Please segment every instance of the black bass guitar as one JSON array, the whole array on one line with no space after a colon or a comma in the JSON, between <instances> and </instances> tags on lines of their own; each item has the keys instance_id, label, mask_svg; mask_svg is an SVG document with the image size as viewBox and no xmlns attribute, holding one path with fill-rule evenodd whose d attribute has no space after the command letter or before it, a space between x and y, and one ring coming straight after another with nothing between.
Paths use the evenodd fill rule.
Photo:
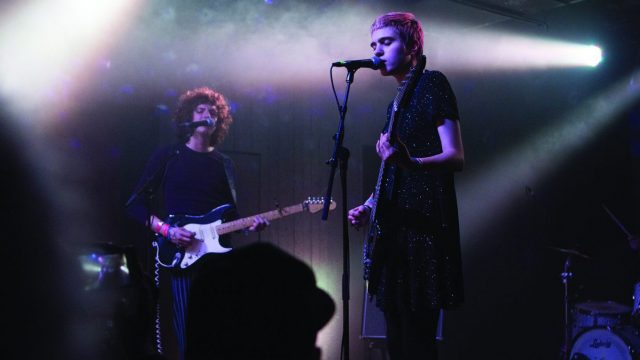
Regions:
<instances>
[{"instance_id":1,"label":"black bass guitar","mask_svg":"<svg viewBox=\"0 0 640 360\"><path fill-rule=\"evenodd\" d=\"M180 248L163 236L158 236L153 244L156 249L156 260L159 265L169 268L180 268L185 269L194 263L202 256L209 253L224 253L232 250L220 244L220 236L252 226L256 216L260 216L270 221L305 211L312 213L320 211L323 207L324 202L322 198L310 198L302 203L223 223L223 216L232 206L227 204L216 208L203 215L197 216L184 215L180 216L170 215L167 222L173 226L182 227L196 234L194 243L186 248ZM330 210L337 208L335 202L331 199Z\"/></svg>"},{"instance_id":2,"label":"black bass guitar","mask_svg":"<svg viewBox=\"0 0 640 360\"><path fill-rule=\"evenodd\" d=\"M370 226L367 239L364 246L364 278L371 283L377 284L379 272L375 265L380 258L385 254L381 249L380 242L384 241L384 228L382 219L384 218L385 204L391 200L391 196L393 192L393 178L389 166L383 161L380 166L379 173L373 195L374 202L370 214ZM416 66L410 70L401 83L393 103L387 130L392 145L396 140L396 126L398 115L398 110L403 108L409 100L426 65L426 58L424 55L419 58Z\"/></svg>"}]
</instances>

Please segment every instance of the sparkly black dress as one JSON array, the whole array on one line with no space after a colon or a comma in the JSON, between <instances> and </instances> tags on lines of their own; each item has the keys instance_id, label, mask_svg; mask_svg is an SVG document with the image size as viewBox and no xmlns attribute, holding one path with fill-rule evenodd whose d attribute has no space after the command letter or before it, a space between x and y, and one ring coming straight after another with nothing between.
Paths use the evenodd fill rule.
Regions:
<instances>
[{"instance_id":1,"label":"sparkly black dress","mask_svg":"<svg viewBox=\"0 0 640 360\"><path fill-rule=\"evenodd\" d=\"M393 199L385 206L383 224L386 236L382 244L384 255L373 267L380 267L381 276L378 283L369 282L369 292L376 295L377 305L385 311L396 306L410 307L411 311L454 307L462 302L463 296L461 259L457 204L453 172L412 171L397 168L393 170ZM442 152L437 126L445 118L459 120L456 99L447 79L441 72L427 70L422 75L406 107L400 110L397 119L397 135L406 145L412 157L428 157ZM390 107L387 116L387 126L391 112Z\"/></svg>"}]
</instances>

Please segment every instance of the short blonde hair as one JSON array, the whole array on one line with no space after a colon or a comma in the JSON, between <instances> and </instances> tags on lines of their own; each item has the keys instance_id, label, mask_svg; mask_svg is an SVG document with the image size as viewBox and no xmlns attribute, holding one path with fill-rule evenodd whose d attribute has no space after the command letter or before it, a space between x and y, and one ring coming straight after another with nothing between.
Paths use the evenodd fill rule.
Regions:
<instances>
[{"instance_id":1,"label":"short blonde hair","mask_svg":"<svg viewBox=\"0 0 640 360\"><path fill-rule=\"evenodd\" d=\"M412 13L406 12L391 12L378 16L371 26L370 32L386 27L390 27L395 28L398 32L404 45L408 49L416 48L415 57L417 58L423 54L423 47L424 37L422 27L420 23Z\"/></svg>"}]
</instances>

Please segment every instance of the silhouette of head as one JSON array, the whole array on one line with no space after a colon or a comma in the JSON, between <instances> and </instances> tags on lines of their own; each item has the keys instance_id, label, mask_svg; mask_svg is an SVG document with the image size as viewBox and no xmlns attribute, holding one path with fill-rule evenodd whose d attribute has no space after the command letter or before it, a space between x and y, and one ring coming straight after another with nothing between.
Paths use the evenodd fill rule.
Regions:
<instances>
[{"instance_id":1,"label":"silhouette of head","mask_svg":"<svg viewBox=\"0 0 640 360\"><path fill-rule=\"evenodd\" d=\"M335 304L328 294L317 287L314 273L308 265L271 244L259 243L240 248L226 254L204 257L193 281L189 306L187 359L292 359L301 360L320 359L320 351L315 345L317 332L329 322L335 310Z\"/></svg>"}]
</instances>

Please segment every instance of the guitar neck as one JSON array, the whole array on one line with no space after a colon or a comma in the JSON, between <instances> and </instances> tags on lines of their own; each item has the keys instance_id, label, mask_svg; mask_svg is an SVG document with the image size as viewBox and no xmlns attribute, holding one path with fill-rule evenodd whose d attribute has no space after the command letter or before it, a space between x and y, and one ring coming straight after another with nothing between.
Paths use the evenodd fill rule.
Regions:
<instances>
[{"instance_id":1,"label":"guitar neck","mask_svg":"<svg viewBox=\"0 0 640 360\"><path fill-rule=\"evenodd\" d=\"M377 205L379 202L380 193L382 186L383 178L385 177L386 167L385 163L381 162L378 176L374 190L373 195L373 203L370 214L370 221L372 222L375 220L377 211Z\"/></svg>"},{"instance_id":2,"label":"guitar neck","mask_svg":"<svg viewBox=\"0 0 640 360\"><path fill-rule=\"evenodd\" d=\"M396 125L398 114L398 109L407 101L408 95L413 91L412 87L419 78L425 67L426 59L423 55L419 60L419 61L416 67L411 69L403 81L401 86L394 99L392 107L387 130L389 134L389 140L392 145L395 143L396 137ZM376 220L377 212L377 208L383 187L383 182L388 175L387 167L385 162L381 162L379 173L373 195L373 205L370 214L370 222L372 223Z\"/></svg>"},{"instance_id":3,"label":"guitar neck","mask_svg":"<svg viewBox=\"0 0 640 360\"><path fill-rule=\"evenodd\" d=\"M279 209L266 212L252 216L220 224L216 228L217 235L222 235L247 228L253 225L255 219L258 215L269 221L274 220L291 215L304 211L305 207L301 204L297 204Z\"/></svg>"}]
</instances>

